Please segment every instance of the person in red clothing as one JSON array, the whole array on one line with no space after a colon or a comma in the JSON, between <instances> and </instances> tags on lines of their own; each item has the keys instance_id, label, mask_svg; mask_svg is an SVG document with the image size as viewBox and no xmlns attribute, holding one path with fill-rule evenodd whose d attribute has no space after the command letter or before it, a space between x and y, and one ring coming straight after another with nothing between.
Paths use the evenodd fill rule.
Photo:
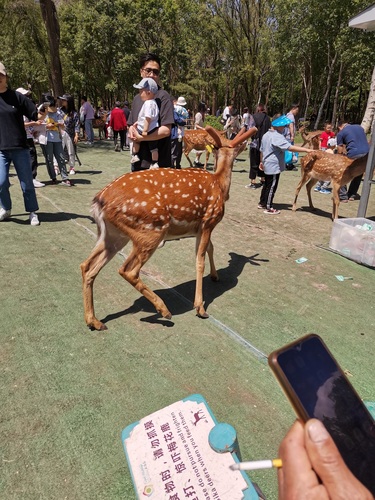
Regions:
<instances>
[{"instance_id":1,"label":"person in red clothing","mask_svg":"<svg viewBox=\"0 0 375 500\"><path fill-rule=\"evenodd\" d=\"M324 151L327 149L328 145L328 140L331 138L335 137L335 133L332 130L332 124L328 122L326 122L324 127L324 131L322 133L319 138L319 149L323 150Z\"/></svg>"},{"instance_id":2,"label":"person in red clothing","mask_svg":"<svg viewBox=\"0 0 375 500\"><path fill-rule=\"evenodd\" d=\"M114 108L111 113L109 125L113 130L114 134L114 139L115 151L119 152L120 150L124 150L125 146L125 133L127 129L127 122L123 111L121 108L121 103L117 101ZM118 144L118 136L120 136L120 147Z\"/></svg>"}]
</instances>

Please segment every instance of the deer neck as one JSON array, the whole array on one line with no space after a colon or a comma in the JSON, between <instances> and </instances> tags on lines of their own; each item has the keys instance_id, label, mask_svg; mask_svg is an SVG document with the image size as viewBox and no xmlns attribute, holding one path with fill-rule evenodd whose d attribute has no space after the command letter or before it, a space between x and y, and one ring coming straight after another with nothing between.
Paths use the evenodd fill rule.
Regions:
<instances>
[{"instance_id":1,"label":"deer neck","mask_svg":"<svg viewBox=\"0 0 375 500\"><path fill-rule=\"evenodd\" d=\"M223 192L224 200L228 200L231 181L233 163L235 158L235 153L234 149L230 148L223 148L218 151L217 156L217 166L215 174L213 174L216 178L222 192Z\"/></svg>"}]
</instances>

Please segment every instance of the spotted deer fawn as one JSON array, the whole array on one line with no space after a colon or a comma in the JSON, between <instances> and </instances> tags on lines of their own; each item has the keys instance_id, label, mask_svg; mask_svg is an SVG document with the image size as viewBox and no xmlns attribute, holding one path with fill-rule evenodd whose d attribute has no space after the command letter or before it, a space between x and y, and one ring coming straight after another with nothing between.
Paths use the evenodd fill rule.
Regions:
<instances>
[{"instance_id":1,"label":"spotted deer fawn","mask_svg":"<svg viewBox=\"0 0 375 500\"><path fill-rule=\"evenodd\" d=\"M333 204L332 219L338 218L338 209L340 201L339 196L339 191L340 187L346 185L354 178L365 172L368 155L355 160L351 160L342 155L334 155L320 151L313 151L301 159L301 180L298 185L296 190L294 203L291 210L296 211L296 204L299 193L305 183L309 202L310 209L314 211L311 195L311 190L318 180L330 180L332 184L332 196Z\"/></svg>"},{"instance_id":2,"label":"spotted deer fawn","mask_svg":"<svg viewBox=\"0 0 375 500\"><path fill-rule=\"evenodd\" d=\"M190 237L196 237L196 287L194 305L198 316L203 318L208 317L203 305L202 284L206 251L210 261L210 273L212 280L217 281L218 277L214 262L211 233L224 216L224 205L229 196L232 166L237 153L243 142L256 133L255 127L224 146L221 138L212 127L207 127L207 131L213 139L214 146L218 149L216 174L199 169L186 169L180 170L163 168L125 174L112 182L96 195L93 201L92 212L98 228L98 240L90 256L81 264L85 321L91 329L106 330L106 325L97 319L94 312L93 285L96 277L102 268L131 240L133 245L131 252L119 270L120 275L148 299L164 318L170 319L172 315L161 298L154 293L140 278L140 270L158 248L166 241Z\"/></svg>"}]
</instances>

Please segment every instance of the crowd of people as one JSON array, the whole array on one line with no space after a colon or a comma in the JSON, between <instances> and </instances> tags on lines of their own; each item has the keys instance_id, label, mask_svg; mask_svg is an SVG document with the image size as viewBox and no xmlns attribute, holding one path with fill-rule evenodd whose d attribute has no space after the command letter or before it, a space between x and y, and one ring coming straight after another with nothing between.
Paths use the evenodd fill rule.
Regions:
<instances>
[{"instance_id":1,"label":"crowd of people","mask_svg":"<svg viewBox=\"0 0 375 500\"><path fill-rule=\"evenodd\" d=\"M111 111L100 108L96 111L86 96L82 97L80 110L76 112L73 95L65 94L58 97L58 107L56 98L49 94L43 94L36 115L29 116L23 112L23 131L30 156L33 187L38 188L45 185L37 179L38 164L35 146L35 140L39 143L46 161L48 173L52 183L57 183L57 175L61 175L61 184L71 187L75 185L69 177L75 174L75 163L77 159L77 144L80 138L80 127L82 127L86 146L94 146L93 120L102 121L105 137L113 140L114 150L118 152L131 149L131 171L166 167L181 168L185 127L189 121L196 130L203 129L210 110L203 101L199 103L195 116L187 107L187 100L182 96L175 98L163 89L160 83L161 62L157 54L147 53L141 57L139 66L141 81L133 86L139 91L135 96L130 110L129 101L117 101ZM299 103L293 103L285 115L276 114L270 119L265 104L259 103L253 113L245 106L241 115L233 101L223 109L219 108L216 114L222 125L229 140L253 126L259 130L249 143L249 183L245 186L252 190L261 189L258 206L266 214L277 215L281 212L273 206L281 172L295 162L299 152L307 153L312 150L294 145L297 130L296 119L299 113ZM337 138L330 123L326 123L323 132L319 138L319 146L322 151L347 154L348 158L354 159L367 154L369 149L365 133L360 126L343 122L338 125ZM340 191L340 198L343 203L355 200L361 181L361 177L353 180L348 189L344 185ZM329 181L319 181L314 191L324 194L331 193ZM20 87L17 91L33 107L29 90ZM3 64L1 77L3 88L7 90L8 78ZM203 167L200 158L203 151L196 151L194 167ZM6 213L2 219L9 216L9 201L2 204ZM19 114L23 110L20 105Z\"/></svg>"}]
</instances>

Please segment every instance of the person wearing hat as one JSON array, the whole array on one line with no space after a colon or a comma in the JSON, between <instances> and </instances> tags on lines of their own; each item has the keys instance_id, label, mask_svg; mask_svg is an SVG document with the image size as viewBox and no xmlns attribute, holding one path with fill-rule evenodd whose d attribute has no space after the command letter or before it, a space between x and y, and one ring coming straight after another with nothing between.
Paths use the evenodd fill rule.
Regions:
<instances>
[{"instance_id":1,"label":"person wearing hat","mask_svg":"<svg viewBox=\"0 0 375 500\"><path fill-rule=\"evenodd\" d=\"M37 122L37 111L35 106L31 100L21 93L8 88L8 76L4 64L0 61L0 221L3 221L11 217L12 202L9 189L10 185L9 178L9 170L11 162L14 164L23 194L25 210L29 213L29 220L31 225L35 226L39 225L39 221L36 211L39 209L34 185L32 171L30 165L30 157L23 117L26 116L29 120Z\"/></svg>"},{"instance_id":2,"label":"person wearing hat","mask_svg":"<svg viewBox=\"0 0 375 500\"><path fill-rule=\"evenodd\" d=\"M285 151L298 152L303 152L310 153L311 149L293 145L287 140L283 134L284 130L291 122L286 115L274 117L271 123L271 127L269 131L265 133L262 139L260 150L261 154L261 162L258 168L264 172L264 176L265 180L260 197L258 208L263 210L265 214L274 215L280 214L280 211L273 207L273 201L277 190L280 174L285 168Z\"/></svg>"},{"instance_id":3,"label":"person wearing hat","mask_svg":"<svg viewBox=\"0 0 375 500\"><path fill-rule=\"evenodd\" d=\"M155 98L159 108L159 126L153 133L143 137L134 126L143 103L140 95L136 95L132 103L131 111L128 122L129 128L128 134L131 141L140 143L140 149L138 155L141 161L132 165L132 171L148 169L152 160L149 147L147 145L147 141L158 141L158 147L159 159L158 163L160 167L171 167L171 142L170 140L171 128L174 122L173 105L169 94L161 88L159 83L161 64L159 57L153 53L146 53L141 56L140 61L140 72L141 78L152 78L157 85L157 91Z\"/></svg>"},{"instance_id":4,"label":"person wearing hat","mask_svg":"<svg viewBox=\"0 0 375 500\"><path fill-rule=\"evenodd\" d=\"M34 140L34 128L32 127L38 126L40 122L31 121L24 115L24 125L26 130L27 140L27 144L29 149L30 157L30 162L32 170L34 188L44 187L46 185L37 179L37 175L38 163L37 153ZM15 90L30 99L31 91L26 89L22 87L20 87Z\"/></svg>"},{"instance_id":5,"label":"person wearing hat","mask_svg":"<svg viewBox=\"0 0 375 500\"><path fill-rule=\"evenodd\" d=\"M172 99L174 106L174 125L172 125L171 136L171 145L172 167L173 168L181 169L181 161L183 150L182 144L184 133L184 127L189 116L188 112L185 107L187 103L184 97L180 96L177 100L173 97Z\"/></svg>"},{"instance_id":6,"label":"person wearing hat","mask_svg":"<svg viewBox=\"0 0 375 500\"><path fill-rule=\"evenodd\" d=\"M147 137L150 133L150 135L159 127L159 109L154 97L158 90L156 82L151 78L143 78L138 84L134 84L133 87L139 89L139 95L143 103L142 107L139 112L137 122L137 132L143 137ZM155 169L159 168L158 161L158 142L153 140L146 142L151 154L151 164L150 169ZM131 162L132 165L141 161L138 155L140 149L140 144L136 142L133 143Z\"/></svg>"}]
</instances>

